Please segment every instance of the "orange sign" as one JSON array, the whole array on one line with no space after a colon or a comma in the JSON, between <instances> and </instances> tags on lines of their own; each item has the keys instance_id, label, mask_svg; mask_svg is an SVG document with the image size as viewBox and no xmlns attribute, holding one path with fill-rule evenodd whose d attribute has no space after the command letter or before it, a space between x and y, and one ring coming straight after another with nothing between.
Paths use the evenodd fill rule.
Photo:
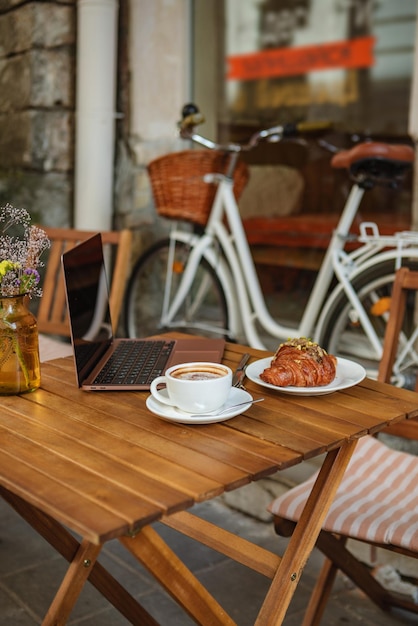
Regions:
<instances>
[{"instance_id":1,"label":"orange sign","mask_svg":"<svg viewBox=\"0 0 418 626\"><path fill-rule=\"evenodd\" d=\"M338 42L293 48L270 49L254 53L227 57L228 67L227 79L249 80L305 74L314 71L341 68L345 69L370 67L374 64L373 49L375 38L370 36Z\"/></svg>"}]
</instances>

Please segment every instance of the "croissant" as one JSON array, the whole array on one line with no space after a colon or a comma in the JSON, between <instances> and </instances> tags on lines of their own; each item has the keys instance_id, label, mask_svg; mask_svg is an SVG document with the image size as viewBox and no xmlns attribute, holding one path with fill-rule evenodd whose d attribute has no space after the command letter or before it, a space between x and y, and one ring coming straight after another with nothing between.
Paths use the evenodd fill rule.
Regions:
<instances>
[{"instance_id":1,"label":"croissant","mask_svg":"<svg viewBox=\"0 0 418 626\"><path fill-rule=\"evenodd\" d=\"M328 355L326 351L317 344L305 338L290 340L280 345L270 364L260 375L262 380L270 384L281 387L293 386L302 387L325 386L335 379L337 359L332 355Z\"/></svg>"}]
</instances>

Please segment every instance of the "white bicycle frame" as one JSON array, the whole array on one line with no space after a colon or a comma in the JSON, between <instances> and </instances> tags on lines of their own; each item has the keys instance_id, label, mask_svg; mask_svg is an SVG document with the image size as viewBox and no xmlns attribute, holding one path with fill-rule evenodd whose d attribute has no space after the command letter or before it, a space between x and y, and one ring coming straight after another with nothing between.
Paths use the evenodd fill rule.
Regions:
<instances>
[{"instance_id":1,"label":"white bicycle frame","mask_svg":"<svg viewBox=\"0 0 418 626\"><path fill-rule=\"evenodd\" d=\"M244 341L253 348L266 349L255 324L258 323L268 335L283 340L294 335L318 338L321 334L326 314L332 307L341 290L345 292L378 358L382 352L381 343L352 285L352 281L371 267L393 258L399 267L403 257L418 258L418 233L405 233L391 237L380 237L376 224L363 225L358 240L364 245L350 253L344 252L344 247L364 192L358 185L353 186L320 268L318 275L298 327L287 327L273 319L267 308L233 191L233 180L218 174L204 176L208 182L218 180L218 187L211 213L203 235L199 236L182 230L175 226L169 235L174 245L176 241L190 244L191 250L183 276L171 306L168 299L169 283L167 279L166 300L162 320L163 326L169 326L187 295L201 258L205 258L216 272L225 294L229 316L229 327L224 334ZM340 282L329 297L326 297L334 274ZM391 250L382 252L389 245Z\"/></svg>"}]
</instances>

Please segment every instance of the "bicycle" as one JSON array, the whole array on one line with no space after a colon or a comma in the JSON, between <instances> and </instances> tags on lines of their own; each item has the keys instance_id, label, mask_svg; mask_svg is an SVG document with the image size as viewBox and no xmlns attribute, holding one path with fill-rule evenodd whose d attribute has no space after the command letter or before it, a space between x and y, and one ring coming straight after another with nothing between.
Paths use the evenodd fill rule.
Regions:
<instances>
[{"instance_id":1,"label":"bicycle","mask_svg":"<svg viewBox=\"0 0 418 626\"><path fill-rule=\"evenodd\" d=\"M265 350L258 327L281 342L291 336L311 337L331 353L362 361L371 376L375 375L382 352L382 343L387 315L387 303L396 270L402 265L418 266L418 233L404 232L389 236L380 235L377 225L369 222L361 224L359 235L353 235L350 231L365 191L377 185L396 186L413 163L414 153L412 147L371 142L365 142L333 155L332 165L347 168L354 182L332 237L298 326L287 326L272 318L267 308L233 190L242 187L244 175L239 158L240 153L252 149L262 141L278 141L324 127L320 124L280 125L255 133L246 144L218 144L196 133L195 126L203 119L196 106L188 104L183 111L183 119L179 124L181 136L208 149L166 155L150 163L149 170L157 209L161 215L174 220L169 236L151 246L136 262L127 285L125 304L126 333L130 336L143 336L174 329L194 333L223 336ZM401 342L403 349L394 370L402 383L410 368L418 364L418 357L407 339L408 331ZM188 188L198 180L201 186L217 184L212 196L203 199L195 193L196 211L187 195ZM211 154L226 160L223 166L206 161ZM182 183L181 193L175 190L168 202L165 191ZM355 241L358 247L346 250ZM330 291L334 278L338 283Z\"/></svg>"}]
</instances>

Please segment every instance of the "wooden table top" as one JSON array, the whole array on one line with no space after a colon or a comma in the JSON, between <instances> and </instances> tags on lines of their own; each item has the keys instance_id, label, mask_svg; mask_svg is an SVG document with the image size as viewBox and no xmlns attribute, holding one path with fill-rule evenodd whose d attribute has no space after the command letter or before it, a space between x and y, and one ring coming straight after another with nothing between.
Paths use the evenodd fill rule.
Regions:
<instances>
[{"instance_id":1,"label":"wooden table top","mask_svg":"<svg viewBox=\"0 0 418 626\"><path fill-rule=\"evenodd\" d=\"M72 357L42 364L42 387L34 393L18 396L5 396L0 399L0 485L80 534L89 541L97 544L136 530L168 514L189 508L196 502L203 501L340 446L345 441L379 431L388 423L418 416L418 401L415 393L368 380L347 390L319 397L294 397L260 387L246 380L246 388L255 397L263 396L265 401L254 405L243 414L222 423L191 426L165 421L152 414L145 405L148 392L83 392L76 387ZM253 360L265 357L267 353L228 343L223 361L234 369L244 352L250 352Z\"/></svg>"}]
</instances>

